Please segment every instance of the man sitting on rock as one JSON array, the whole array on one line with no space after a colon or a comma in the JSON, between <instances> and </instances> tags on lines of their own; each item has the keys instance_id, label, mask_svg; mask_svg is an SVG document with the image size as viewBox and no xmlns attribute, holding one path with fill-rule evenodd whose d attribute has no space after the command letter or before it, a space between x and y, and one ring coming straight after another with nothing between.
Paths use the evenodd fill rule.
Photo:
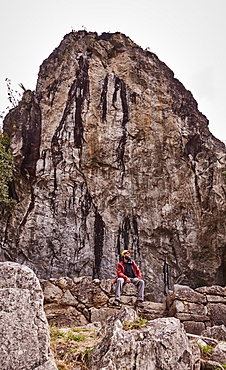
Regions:
<instances>
[{"instance_id":1,"label":"man sitting on rock","mask_svg":"<svg viewBox=\"0 0 226 370\"><path fill-rule=\"evenodd\" d=\"M116 283L116 289L115 300L113 304L113 305L118 306L120 306L121 291L122 291L123 284L128 283L133 283L138 289L137 301L136 301L135 305L140 308L143 308L144 292L144 282L142 279L141 272L138 267L135 263L131 258L131 250L123 250L122 255L123 261L119 262L117 268L117 275L118 277Z\"/></svg>"}]
</instances>

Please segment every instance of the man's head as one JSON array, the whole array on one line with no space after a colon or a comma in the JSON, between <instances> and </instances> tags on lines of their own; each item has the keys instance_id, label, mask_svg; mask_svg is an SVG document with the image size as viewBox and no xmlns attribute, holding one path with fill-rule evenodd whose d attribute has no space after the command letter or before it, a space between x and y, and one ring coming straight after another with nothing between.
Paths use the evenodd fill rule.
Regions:
<instances>
[{"instance_id":1,"label":"man's head","mask_svg":"<svg viewBox=\"0 0 226 370\"><path fill-rule=\"evenodd\" d=\"M131 255L132 251L130 250L124 250L121 254L124 259L127 260L131 260Z\"/></svg>"}]
</instances>

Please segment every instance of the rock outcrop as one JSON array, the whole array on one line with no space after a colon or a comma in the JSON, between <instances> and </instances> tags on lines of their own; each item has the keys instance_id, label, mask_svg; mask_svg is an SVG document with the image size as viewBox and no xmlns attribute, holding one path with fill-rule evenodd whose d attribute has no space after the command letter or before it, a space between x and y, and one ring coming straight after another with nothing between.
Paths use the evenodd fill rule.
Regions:
<instances>
[{"instance_id":1,"label":"rock outcrop","mask_svg":"<svg viewBox=\"0 0 226 370\"><path fill-rule=\"evenodd\" d=\"M1 298L0 307L0 370L57 370L52 356L50 352L50 347L49 328L43 308L43 294L38 280L34 273L27 267L10 262L0 263L0 293Z\"/></svg>"},{"instance_id":2,"label":"rock outcrop","mask_svg":"<svg viewBox=\"0 0 226 370\"><path fill-rule=\"evenodd\" d=\"M99 369L120 370L131 370L135 369L150 370L162 369L163 370L187 369L200 370L200 353L197 345L190 343L182 325L178 319L174 318L162 318L150 321L146 327L135 329L125 330L125 326L129 320L132 324L136 319L136 312L126 307L124 310L107 320L106 327L106 335L100 343L92 352L91 356L90 369L95 370ZM105 330L102 327L102 332Z\"/></svg>"},{"instance_id":3,"label":"rock outcrop","mask_svg":"<svg viewBox=\"0 0 226 370\"><path fill-rule=\"evenodd\" d=\"M18 106L8 114L4 122L4 130L11 138L10 148L15 158L15 175L10 194L18 201L14 214L4 214L0 226L1 247L0 257L2 261L11 260L27 265L42 279L56 278L61 276L76 277L85 275L103 279L114 277L116 264L122 250L128 247L133 249L135 258L143 272L150 300L162 301L167 291L174 283L187 284L194 288L204 285L226 285L225 222L225 202L226 186L224 177L226 152L225 146L209 132L207 119L198 109L195 99L174 76L172 71L151 52L143 50L121 33L99 35L83 31L69 33L41 66L35 92L27 91Z\"/></svg>"}]
</instances>

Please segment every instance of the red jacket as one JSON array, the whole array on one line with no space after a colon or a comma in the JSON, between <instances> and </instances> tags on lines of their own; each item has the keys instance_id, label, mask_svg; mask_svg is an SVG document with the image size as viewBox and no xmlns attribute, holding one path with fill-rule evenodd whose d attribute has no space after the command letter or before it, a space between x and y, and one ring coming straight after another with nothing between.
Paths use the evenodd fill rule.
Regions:
<instances>
[{"instance_id":1,"label":"red jacket","mask_svg":"<svg viewBox=\"0 0 226 370\"><path fill-rule=\"evenodd\" d=\"M119 262L117 268L117 276L125 279L126 280L130 279L124 274L125 270L124 263L123 261L121 262ZM136 262L132 261L132 265L135 275L136 278L141 279L142 279L141 272L138 267L135 263Z\"/></svg>"}]
</instances>

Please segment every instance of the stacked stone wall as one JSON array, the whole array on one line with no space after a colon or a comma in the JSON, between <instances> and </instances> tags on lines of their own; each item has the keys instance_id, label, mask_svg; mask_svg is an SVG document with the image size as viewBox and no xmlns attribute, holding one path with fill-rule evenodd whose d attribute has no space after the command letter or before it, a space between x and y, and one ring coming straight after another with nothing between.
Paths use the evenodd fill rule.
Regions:
<instances>
[{"instance_id":1,"label":"stacked stone wall","mask_svg":"<svg viewBox=\"0 0 226 370\"><path fill-rule=\"evenodd\" d=\"M187 286L175 285L173 291L169 291L167 298L167 307L169 316L173 316L179 319L184 325L185 329L188 333L199 334L204 330L212 326L226 325L226 287L217 286L205 287L200 287L194 290Z\"/></svg>"},{"instance_id":2,"label":"stacked stone wall","mask_svg":"<svg viewBox=\"0 0 226 370\"><path fill-rule=\"evenodd\" d=\"M40 280L44 295L44 308L49 323L59 326L78 326L85 325L91 322L99 322L104 323L108 317L114 314L119 308L113 306L115 291L115 279L100 280L86 276L72 279L67 277L62 277L58 279ZM184 325L186 332L199 335L208 328L214 326L226 325L226 288L221 286L201 287L194 290L188 286L180 285L175 285L172 291L169 291L166 299L166 303L160 303L148 301L144 301L144 308L139 310L139 314L143 317L149 320L168 316L178 318ZM132 284L125 284L122 291L120 308L127 306L134 308L134 304L137 296L137 288Z\"/></svg>"},{"instance_id":3,"label":"stacked stone wall","mask_svg":"<svg viewBox=\"0 0 226 370\"><path fill-rule=\"evenodd\" d=\"M87 276L73 279L67 277L63 277L58 279L40 280L44 295L44 309L49 323L60 326L74 326L85 325L90 322L105 322L107 318L116 312L119 308L113 306L115 291L115 279L110 279L102 280L96 279L92 280L92 278ZM160 303L145 301L144 308L140 310L140 314L145 318L149 320L166 316L165 307L165 303ZM127 306L134 308L134 304L137 296L137 288L132 284L125 284L122 291L120 308Z\"/></svg>"}]
</instances>

